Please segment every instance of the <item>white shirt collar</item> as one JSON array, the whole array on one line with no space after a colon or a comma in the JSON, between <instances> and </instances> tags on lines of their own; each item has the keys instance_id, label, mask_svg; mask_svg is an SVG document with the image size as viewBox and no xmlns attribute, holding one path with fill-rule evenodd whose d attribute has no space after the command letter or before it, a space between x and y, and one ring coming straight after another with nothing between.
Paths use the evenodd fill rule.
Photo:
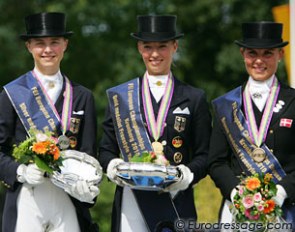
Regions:
<instances>
[{"instance_id":1,"label":"white shirt collar","mask_svg":"<svg viewBox=\"0 0 295 232\"><path fill-rule=\"evenodd\" d=\"M264 81L257 81L255 80L250 76L248 80L250 91L251 93L252 91L253 90L257 91L261 90L261 92L268 91L270 90L272 84L275 77L275 75L271 75L273 76L268 79Z\"/></svg>"},{"instance_id":2,"label":"white shirt collar","mask_svg":"<svg viewBox=\"0 0 295 232\"><path fill-rule=\"evenodd\" d=\"M250 76L248 80L249 86L249 91L251 95L251 97L258 109L262 112L268 98L271 86L275 77L275 75L272 76L272 77L264 81L257 81L255 80Z\"/></svg>"},{"instance_id":3,"label":"white shirt collar","mask_svg":"<svg viewBox=\"0 0 295 232\"><path fill-rule=\"evenodd\" d=\"M166 75L157 75L159 76L150 75L146 76L148 77L149 87L152 88L165 88L168 78L168 74Z\"/></svg>"},{"instance_id":4,"label":"white shirt collar","mask_svg":"<svg viewBox=\"0 0 295 232\"><path fill-rule=\"evenodd\" d=\"M53 82L60 85L61 83L61 86L63 82L63 78L61 73L60 70L55 74L53 75L45 75L40 72L37 68L34 68L34 72L35 72L37 76L39 81L44 85L49 82Z\"/></svg>"}]
</instances>

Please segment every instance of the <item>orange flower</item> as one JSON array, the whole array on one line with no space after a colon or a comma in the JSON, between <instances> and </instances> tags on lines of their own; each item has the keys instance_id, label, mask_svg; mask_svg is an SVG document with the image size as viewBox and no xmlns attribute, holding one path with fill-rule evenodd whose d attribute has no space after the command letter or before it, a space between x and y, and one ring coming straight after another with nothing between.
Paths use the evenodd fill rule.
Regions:
<instances>
[{"instance_id":1,"label":"orange flower","mask_svg":"<svg viewBox=\"0 0 295 232\"><path fill-rule=\"evenodd\" d=\"M50 147L51 153L53 155L53 159L55 160L58 160L60 156L60 152L58 147L56 145L52 144L51 145Z\"/></svg>"},{"instance_id":2,"label":"orange flower","mask_svg":"<svg viewBox=\"0 0 295 232\"><path fill-rule=\"evenodd\" d=\"M35 143L33 144L32 151L38 154L46 154L49 144L49 142L47 141L43 141L45 142L41 142Z\"/></svg>"},{"instance_id":3,"label":"orange flower","mask_svg":"<svg viewBox=\"0 0 295 232\"><path fill-rule=\"evenodd\" d=\"M270 213L274 210L275 206L275 204L274 200L270 199L271 200L267 200L265 203L264 208L264 213L266 214Z\"/></svg>"},{"instance_id":4,"label":"orange flower","mask_svg":"<svg viewBox=\"0 0 295 232\"><path fill-rule=\"evenodd\" d=\"M246 188L251 191L252 191L260 187L261 183L259 179L256 177L250 177L246 179Z\"/></svg>"}]
</instances>

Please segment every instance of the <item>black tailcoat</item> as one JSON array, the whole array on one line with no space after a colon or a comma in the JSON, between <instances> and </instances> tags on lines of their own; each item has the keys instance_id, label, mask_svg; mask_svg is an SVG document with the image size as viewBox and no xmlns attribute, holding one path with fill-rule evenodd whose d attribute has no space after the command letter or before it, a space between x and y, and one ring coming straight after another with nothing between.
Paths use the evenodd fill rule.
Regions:
<instances>
[{"instance_id":1,"label":"black tailcoat","mask_svg":"<svg viewBox=\"0 0 295 232\"><path fill-rule=\"evenodd\" d=\"M274 112L267 133L265 143L267 146L273 153L283 168L287 175L278 183L283 186L287 193L288 197L285 202L288 203L295 203L295 148L294 144L295 134L295 90L285 85L281 84L281 88L278 97L277 102L282 101L285 103L282 107L279 112ZM210 144L209 161L209 169L210 175L221 192L223 197L230 200L230 194L234 187L239 184L239 179L236 177L242 174L242 170L236 157L231 150L230 146L221 126L219 119L215 118ZM257 124L260 125L262 114L257 108L255 104L253 103L254 112ZM289 119L293 120L292 125L290 128L280 125L281 119Z\"/></svg>"},{"instance_id":2,"label":"black tailcoat","mask_svg":"<svg viewBox=\"0 0 295 232\"><path fill-rule=\"evenodd\" d=\"M3 90L0 95L0 149L0 181L7 187L2 224L2 232L14 232L17 215L16 201L21 188L22 184L17 181L16 174L17 169L20 164L14 161L13 157L11 155L13 144L17 144L23 141L28 136L25 129L11 103L5 91ZM67 131L66 135L76 137L77 141L77 145L74 149L85 152L88 154L96 157L97 144L96 143L97 125L94 99L91 91L80 85L72 83L73 91L73 101L72 112L84 111L84 115L79 115L71 113L71 117L81 121L78 133L74 133ZM96 226L91 220L89 209L93 204L83 203L71 197L71 199L75 207L81 230L83 232L96 231L93 230ZM63 99L64 101L63 95L65 83L55 106L60 116L62 115ZM25 74L22 78L25 78Z\"/></svg>"},{"instance_id":3,"label":"black tailcoat","mask_svg":"<svg viewBox=\"0 0 295 232\"><path fill-rule=\"evenodd\" d=\"M194 174L194 179L191 186L184 191L182 191L173 199L181 219L182 218L189 218L196 219L196 211L194 203L194 198L192 185L196 184L200 180L206 176L207 172L207 158L211 128L211 117L205 95L204 91L194 88L175 79L174 91L170 107L167 115L166 124L163 134L159 139L160 142L165 141L164 151L165 157L169 160L171 165L185 164ZM115 134L113 121L109 109L107 109L106 116L103 126L104 134L99 147L99 160L105 172L110 161L115 158L118 158L120 153ZM120 231L121 206L122 192L122 187L117 187L114 201L112 223L112 231ZM179 132L174 128L176 116L184 117L186 121L184 130ZM178 136L182 137L183 145L177 148L172 145L172 139ZM172 112L178 107L182 109L189 108L189 114L176 114ZM181 163L175 163L173 158L176 152L181 152L183 156ZM146 198L147 204L154 208L154 213L162 205L155 205ZM159 106L153 98L153 106L156 116L159 110ZM146 124L146 120L144 115L144 111L141 98L141 111L144 123ZM155 140L150 137L152 143Z\"/></svg>"}]
</instances>

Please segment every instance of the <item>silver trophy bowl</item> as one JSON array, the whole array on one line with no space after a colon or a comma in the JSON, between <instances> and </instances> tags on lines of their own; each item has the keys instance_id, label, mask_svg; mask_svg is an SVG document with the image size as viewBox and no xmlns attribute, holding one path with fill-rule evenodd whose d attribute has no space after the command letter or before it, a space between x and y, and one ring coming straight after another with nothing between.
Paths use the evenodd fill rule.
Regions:
<instances>
[{"instance_id":1,"label":"silver trophy bowl","mask_svg":"<svg viewBox=\"0 0 295 232\"><path fill-rule=\"evenodd\" d=\"M150 163L145 163L125 162L120 164L116 167L117 169L117 177L126 185L133 189L151 191L160 191L164 189L170 185L177 182L182 178L180 172L176 166L169 166L161 165Z\"/></svg>"},{"instance_id":2,"label":"silver trophy bowl","mask_svg":"<svg viewBox=\"0 0 295 232\"><path fill-rule=\"evenodd\" d=\"M103 174L102 168L97 160L93 157L85 153L74 150L65 150L62 155L63 159L62 166L60 167L60 171L54 171L50 178L53 184L63 189L67 189L74 185L78 180L86 180L89 186L93 185L97 185L101 182Z\"/></svg>"}]
</instances>

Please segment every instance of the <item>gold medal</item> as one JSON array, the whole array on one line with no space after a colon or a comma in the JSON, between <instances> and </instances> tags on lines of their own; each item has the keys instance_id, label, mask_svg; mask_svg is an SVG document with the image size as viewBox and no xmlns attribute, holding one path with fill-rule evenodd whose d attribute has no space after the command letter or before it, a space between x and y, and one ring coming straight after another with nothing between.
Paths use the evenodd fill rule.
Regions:
<instances>
[{"instance_id":1,"label":"gold medal","mask_svg":"<svg viewBox=\"0 0 295 232\"><path fill-rule=\"evenodd\" d=\"M176 152L173 157L175 163L177 163L177 164L181 162L183 157L182 153L178 152Z\"/></svg>"},{"instance_id":2,"label":"gold medal","mask_svg":"<svg viewBox=\"0 0 295 232\"><path fill-rule=\"evenodd\" d=\"M58 137L58 142L59 148L63 150L68 148L70 145L70 140L67 136L63 135L62 135Z\"/></svg>"},{"instance_id":3,"label":"gold medal","mask_svg":"<svg viewBox=\"0 0 295 232\"><path fill-rule=\"evenodd\" d=\"M252 151L252 159L257 163L263 162L265 160L266 156L266 155L265 151L261 148L258 147L256 148Z\"/></svg>"},{"instance_id":4,"label":"gold medal","mask_svg":"<svg viewBox=\"0 0 295 232\"><path fill-rule=\"evenodd\" d=\"M179 136L177 136L173 138L172 141L172 145L176 148L180 148L182 146L183 142L182 138Z\"/></svg>"},{"instance_id":5,"label":"gold medal","mask_svg":"<svg viewBox=\"0 0 295 232\"><path fill-rule=\"evenodd\" d=\"M152 142L152 146L154 151L156 155L163 154L164 147L163 147L162 143L155 141L156 142Z\"/></svg>"}]
</instances>

